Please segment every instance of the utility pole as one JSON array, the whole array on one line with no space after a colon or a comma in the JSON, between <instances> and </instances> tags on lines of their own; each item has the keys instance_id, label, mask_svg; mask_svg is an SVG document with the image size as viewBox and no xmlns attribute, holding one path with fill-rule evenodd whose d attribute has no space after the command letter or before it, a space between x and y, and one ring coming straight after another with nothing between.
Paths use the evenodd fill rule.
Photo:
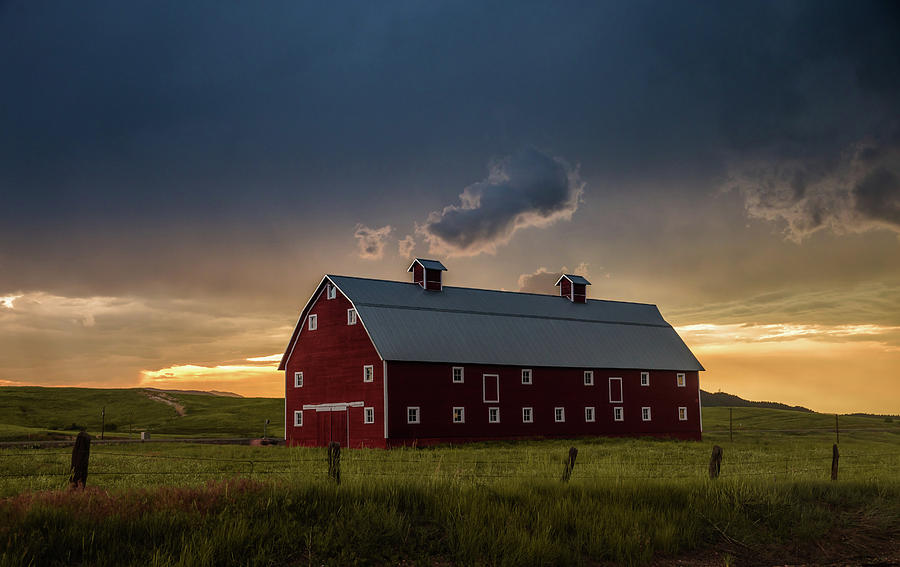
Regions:
<instances>
[{"instance_id":1,"label":"utility pole","mask_svg":"<svg viewBox=\"0 0 900 567\"><path fill-rule=\"evenodd\" d=\"M269 419L265 419L264 426L264 437L262 438L266 439L267 437L267 427L270 422L270 420Z\"/></svg>"},{"instance_id":2,"label":"utility pole","mask_svg":"<svg viewBox=\"0 0 900 567\"><path fill-rule=\"evenodd\" d=\"M732 416L733 408L729 408L729 430L730 442L733 442L733 423Z\"/></svg>"},{"instance_id":3,"label":"utility pole","mask_svg":"<svg viewBox=\"0 0 900 567\"><path fill-rule=\"evenodd\" d=\"M839 431L838 414L835 414L835 428L836 440L836 444L839 444Z\"/></svg>"},{"instance_id":4,"label":"utility pole","mask_svg":"<svg viewBox=\"0 0 900 567\"><path fill-rule=\"evenodd\" d=\"M101 440L104 439L105 425L105 406L103 406L101 410L101 421L102 419L101 428Z\"/></svg>"}]
</instances>

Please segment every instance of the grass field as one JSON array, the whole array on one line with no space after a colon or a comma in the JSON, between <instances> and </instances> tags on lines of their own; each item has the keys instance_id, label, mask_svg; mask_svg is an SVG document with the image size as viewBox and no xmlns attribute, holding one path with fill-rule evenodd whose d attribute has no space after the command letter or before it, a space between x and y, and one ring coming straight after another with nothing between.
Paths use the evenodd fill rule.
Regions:
<instances>
[{"instance_id":1,"label":"grass field","mask_svg":"<svg viewBox=\"0 0 900 567\"><path fill-rule=\"evenodd\" d=\"M754 559L779 563L831 559L852 562L880 553L895 554L900 536L900 424L873 417L840 417L840 480L829 482L834 416L752 408L733 409L734 442L728 440L728 408L707 408L703 411L705 436L702 442L637 439L586 439L493 443L421 449L343 451L341 486L329 481L324 449L153 443L92 447L88 491L65 492L69 448L0 450L0 564L193 565L248 564L279 565L397 565L508 565L641 564L685 556L715 564L755 564ZM718 444L726 451L720 480L706 478L711 445ZM573 445L580 450L570 483L560 483L566 451ZM830 540L854 542L832 550Z\"/></svg>"},{"instance_id":2,"label":"grass field","mask_svg":"<svg viewBox=\"0 0 900 567\"><path fill-rule=\"evenodd\" d=\"M101 428L101 409L105 407L106 437L137 437L142 430L153 435L191 437L262 437L264 420L271 419L270 430L278 434L283 430L283 400L270 398L237 398L197 394L175 393L165 394L167 400L182 407L182 416L173 405L160 401L160 393L142 389L106 389L19 387L0 387L0 441L61 439L74 436L81 427L94 435L99 435Z\"/></svg>"}]
</instances>

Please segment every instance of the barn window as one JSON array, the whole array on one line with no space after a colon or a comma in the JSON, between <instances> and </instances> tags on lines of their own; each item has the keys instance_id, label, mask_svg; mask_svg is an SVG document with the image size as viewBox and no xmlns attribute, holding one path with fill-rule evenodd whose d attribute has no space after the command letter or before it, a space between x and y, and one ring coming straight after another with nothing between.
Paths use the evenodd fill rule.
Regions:
<instances>
[{"instance_id":1,"label":"barn window","mask_svg":"<svg viewBox=\"0 0 900 567\"><path fill-rule=\"evenodd\" d=\"M685 387L686 385L685 374L683 373L678 373L676 377L677 379L677 386L680 387Z\"/></svg>"},{"instance_id":2,"label":"barn window","mask_svg":"<svg viewBox=\"0 0 900 567\"><path fill-rule=\"evenodd\" d=\"M687 421L688 417L687 416L687 408L685 407L678 407L678 417L680 421Z\"/></svg>"},{"instance_id":3,"label":"barn window","mask_svg":"<svg viewBox=\"0 0 900 567\"><path fill-rule=\"evenodd\" d=\"M522 407L522 419L523 423L533 423L533 408L529 407Z\"/></svg>"},{"instance_id":4,"label":"barn window","mask_svg":"<svg viewBox=\"0 0 900 567\"><path fill-rule=\"evenodd\" d=\"M593 371L584 371L584 385L589 386L593 386L594 384L594 380Z\"/></svg>"},{"instance_id":5,"label":"barn window","mask_svg":"<svg viewBox=\"0 0 900 567\"><path fill-rule=\"evenodd\" d=\"M375 421L374 407L364 407L364 424L373 424Z\"/></svg>"},{"instance_id":6,"label":"barn window","mask_svg":"<svg viewBox=\"0 0 900 567\"><path fill-rule=\"evenodd\" d=\"M490 407L489 410L489 423L500 423L499 409L498 407Z\"/></svg>"},{"instance_id":7,"label":"barn window","mask_svg":"<svg viewBox=\"0 0 900 567\"><path fill-rule=\"evenodd\" d=\"M643 386L649 386L649 372L645 371L642 371L640 375L640 385Z\"/></svg>"},{"instance_id":8,"label":"barn window","mask_svg":"<svg viewBox=\"0 0 900 567\"><path fill-rule=\"evenodd\" d=\"M308 328L311 332L312 331L317 329L317 315L315 314L311 314L308 318Z\"/></svg>"},{"instance_id":9,"label":"barn window","mask_svg":"<svg viewBox=\"0 0 900 567\"><path fill-rule=\"evenodd\" d=\"M355 325L357 321L357 315L356 310L352 308L347 310L347 324L350 325Z\"/></svg>"},{"instance_id":10,"label":"barn window","mask_svg":"<svg viewBox=\"0 0 900 567\"><path fill-rule=\"evenodd\" d=\"M420 423L420 407L407 407L407 422L410 424L416 424Z\"/></svg>"},{"instance_id":11,"label":"barn window","mask_svg":"<svg viewBox=\"0 0 900 567\"><path fill-rule=\"evenodd\" d=\"M302 411L295 411L294 414L294 426L297 427L302 427L303 425L303 416Z\"/></svg>"},{"instance_id":12,"label":"barn window","mask_svg":"<svg viewBox=\"0 0 900 567\"><path fill-rule=\"evenodd\" d=\"M464 383L464 367L452 367L452 379L453 383Z\"/></svg>"},{"instance_id":13,"label":"barn window","mask_svg":"<svg viewBox=\"0 0 900 567\"><path fill-rule=\"evenodd\" d=\"M642 407L641 410L642 420L645 421L651 421L651 408L649 407Z\"/></svg>"},{"instance_id":14,"label":"barn window","mask_svg":"<svg viewBox=\"0 0 900 567\"><path fill-rule=\"evenodd\" d=\"M609 377L609 403L622 403L623 399L622 386L622 377Z\"/></svg>"},{"instance_id":15,"label":"barn window","mask_svg":"<svg viewBox=\"0 0 900 567\"><path fill-rule=\"evenodd\" d=\"M595 420L595 408L593 407L585 407L584 409L585 417L585 421L588 422L594 422Z\"/></svg>"},{"instance_id":16,"label":"barn window","mask_svg":"<svg viewBox=\"0 0 900 567\"><path fill-rule=\"evenodd\" d=\"M295 388L298 388L303 387L303 373L304 372L300 371L294 373L295 383Z\"/></svg>"},{"instance_id":17,"label":"barn window","mask_svg":"<svg viewBox=\"0 0 900 567\"><path fill-rule=\"evenodd\" d=\"M556 407L554 411L555 421L556 422L565 422L565 408L563 407Z\"/></svg>"},{"instance_id":18,"label":"barn window","mask_svg":"<svg viewBox=\"0 0 900 567\"><path fill-rule=\"evenodd\" d=\"M452 412L452 419L453 423L465 423L465 407L453 407Z\"/></svg>"},{"instance_id":19,"label":"barn window","mask_svg":"<svg viewBox=\"0 0 900 567\"><path fill-rule=\"evenodd\" d=\"M328 300L330 300L335 299L336 295L336 289L332 284L328 284L326 290L327 291L326 295Z\"/></svg>"},{"instance_id":20,"label":"barn window","mask_svg":"<svg viewBox=\"0 0 900 567\"><path fill-rule=\"evenodd\" d=\"M373 365L364 365L364 374L363 378L364 382L373 382L374 378L374 369Z\"/></svg>"},{"instance_id":21,"label":"barn window","mask_svg":"<svg viewBox=\"0 0 900 567\"><path fill-rule=\"evenodd\" d=\"M624 420L623 413L623 408L618 406L613 408L614 414L614 421L622 421Z\"/></svg>"},{"instance_id":22,"label":"barn window","mask_svg":"<svg viewBox=\"0 0 900 567\"><path fill-rule=\"evenodd\" d=\"M521 383L524 385L528 385L532 384L532 369L522 369L521 374Z\"/></svg>"}]
</instances>

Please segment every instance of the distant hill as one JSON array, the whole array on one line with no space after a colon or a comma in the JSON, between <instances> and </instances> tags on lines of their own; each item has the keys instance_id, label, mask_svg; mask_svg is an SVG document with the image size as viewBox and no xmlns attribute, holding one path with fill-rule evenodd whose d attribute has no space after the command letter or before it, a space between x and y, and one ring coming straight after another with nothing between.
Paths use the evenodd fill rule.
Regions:
<instances>
[{"instance_id":1,"label":"distant hill","mask_svg":"<svg viewBox=\"0 0 900 567\"><path fill-rule=\"evenodd\" d=\"M99 435L101 430L101 410L105 410L105 436L110 437L137 437L142 430L157 435L230 438L262 437L266 418L270 420L266 432L271 436L283 436L284 418L284 398L243 398L234 394L213 392L192 392L143 388L123 389L104 389L26 386L18 387L0 387L0 441L23 440L37 440L73 437L81 428L93 435Z\"/></svg>"},{"instance_id":2,"label":"distant hill","mask_svg":"<svg viewBox=\"0 0 900 567\"><path fill-rule=\"evenodd\" d=\"M173 394L184 394L207 395L224 397L241 398L245 397L236 393L213 390L208 391L190 390L156 389L158 388L142 388L145 390Z\"/></svg>"},{"instance_id":3,"label":"distant hill","mask_svg":"<svg viewBox=\"0 0 900 567\"><path fill-rule=\"evenodd\" d=\"M722 392L718 392L712 393L701 390L701 401L702 407L751 407L799 411L803 412L814 413L813 410L800 406L792 406L777 402L761 401L750 401L735 395Z\"/></svg>"}]
</instances>

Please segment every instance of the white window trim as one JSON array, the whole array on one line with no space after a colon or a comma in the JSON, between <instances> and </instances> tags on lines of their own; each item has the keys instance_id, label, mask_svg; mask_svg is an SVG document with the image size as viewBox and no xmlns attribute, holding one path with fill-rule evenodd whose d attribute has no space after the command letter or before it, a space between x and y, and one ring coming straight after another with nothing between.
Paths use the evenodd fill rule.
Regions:
<instances>
[{"instance_id":1,"label":"white window trim","mask_svg":"<svg viewBox=\"0 0 900 567\"><path fill-rule=\"evenodd\" d=\"M464 367L454 366L456 367L452 367L451 375L453 383L464 383ZM456 379L456 371L459 370L459 380Z\"/></svg>"},{"instance_id":2,"label":"white window trim","mask_svg":"<svg viewBox=\"0 0 900 567\"><path fill-rule=\"evenodd\" d=\"M483 374L483 403L499 403L499 374ZM486 385L488 377L496 378L496 382L497 386L496 391L497 398L489 401L486 396Z\"/></svg>"},{"instance_id":3,"label":"white window trim","mask_svg":"<svg viewBox=\"0 0 900 567\"><path fill-rule=\"evenodd\" d=\"M554 421L557 423L565 423L565 407L554 407Z\"/></svg>"},{"instance_id":4,"label":"white window trim","mask_svg":"<svg viewBox=\"0 0 900 567\"><path fill-rule=\"evenodd\" d=\"M500 423L500 416L499 407L488 407L488 419L489 423ZM496 420L492 419L492 415L495 411L496 415Z\"/></svg>"},{"instance_id":5,"label":"white window trim","mask_svg":"<svg viewBox=\"0 0 900 567\"><path fill-rule=\"evenodd\" d=\"M355 308L351 308L347 310L347 325L356 325L357 321L357 314Z\"/></svg>"},{"instance_id":6,"label":"white window trim","mask_svg":"<svg viewBox=\"0 0 900 567\"><path fill-rule=\"evenodd\" d=\"M644 387L649 387L650 375L649 371L642 371L640 374L640 385Z\"/></svg>"},{"instance_id":7,"label":"white window trim","mask_svg":"<svg viewBox=\"0 0 900 567\"><path fill-rule=\"evenodd\" d=\"M331 300L336 298L336 287L332 284L328 284L326 288L326 294L327 300Z\"/></svg>"},{"instance_id":8,"label":"white window trim","mask_svg":"<svg viewBox=\"0 0 900 567\"><path fill-rule=\"evenodd\" d=\"M676 383L678 387L686 387L686 378L685 373L677 373L676 376Z\"/></svg>"},{"instance_id":9,"label":"white window trim","mask_svg":"<svg viewBox=\"0 0 900 567\"><path fill-rule=\"evenodd\" d=\"M642 421L652 421L651 407L642 407L641 409L641 413Z\"/></svg>"},{"instance_id":10,"label":"white window trim","mask_svg":"<svg viewBox=\"0 0 900 567\"><path fill-rule=\"evenodd\" d=\"M621 377L609 377L609 403L623 403L623 397L624 395ZM612 392L612 385L613 381L619 381L619 393L620 395L618 400L613 399Z\"/></svg>"},{"instance_id":11,"label":"white window trim","mask_svg":"<svg viewBox=\"0 0 900 567\"><path fill-rule=\"evenodd\" d=\"M533 411L533 407L522 407L522 423L533 423L534 418ZM526 410L529 413L526 420Z\"/></svg>"},{"instance_id":12,"label":"white window trim","mask_svg":"<svg viewBox=\"0 0 900 567\"><path fill-rule=\"evenodd\" d=\"M364 407L364 424L375 424L375 414L374 407Z\"/></svg>"},{"instance_id":13,"label":"white window trim","mask_svg":"<svg viewBox=\"0 0 900 567\"><path fill-rule=\"evenodd\" d=\"M595 384L594 379L594 375L593 371L584 371L583 376L583 381L585 386L592 386Z\"/></svg>"},{"instance_id":14,"label":"white window trim","mask_svg":"<svg viewBox=\"0 0 900 567\"><path fill-rule=\"evenodd\" d=\"M678 417L679 421L686 421L688 420L688 416L687 407L681 406L679 407L678 408Z\"/></svg>"},{"instance_id":15,"label":"white window trim","mask_svg":"<svg viewBox=\"0 0 900 567\"><path fill-rule=\"evenodd\" d=\"M294 411L294 427L302 427L303 425L303 414L302 410L296 410L298 411Z\"/></svg>"},{"instance_id":16,"label":"white window trim","mask_svg":"<svg viewBox=\"0 0 900 567\"><path fill-rule=\"evenodd\" d=\"M298 371L294 372L294 387L297 388L302 388L303 386L303 372L301 371Z\"/></svg>"},{"instance_id":17,"label":"white window trim","mask_svg":"<svg viewBox=\"0 0 900 567\"><path fill-rule=\"evenodd\" d=\"M308 330L312 331L317 329L317 314L310 314L308 317Z\"/></svg>"},{"instance_id":18,"label":"white window trim","mask_svg":"<svg viewBox=\"0 0 900 567\"><path fill-rule=\"evenodd\" d=\"M624 421L624 410L622 406L615 406L613 409L614 421L620 421L618 422Z\"/></svg>"},{"instance_id":19,"label":"white window trim","mask_svg":"<svg viewBox=\"0 0 900 567\"><path fill-rule=\"evenodd\" d=\"M465 407L452 407L451 418L452 423L465 423ZM457 410L459 410L460 416L460 420L456 420Z\"/></svg>"},{"instance_id":20,"label":"white window trim","mask_svg":"<svg viewBox=\"0 0 900 567\"><path fill-rule=\"evenodd\" d=\"M363 382L374 382L374 365L364 365L363 370Z\"/></svg>"},{"instance_id":21,"label":"white window trim","mask_svg":"<svg viewBox=\"0 0 900 567\"><path fill-rule=\"evenodd\" d=\"M533 385L533 373L532 369L522 369L521 374L521 384L526 385ZM527 375L527 380L525 379Z\"/></svg>"},{"instance_id":22,"label":"white window trim","mask_svg":"<svg viewBox=\"0 0 900 567\"><path fill-rule=\"evenodd\" d=\"M420 406L407 406L407 424L419 424L421 417ZM415 420L410 420L410 410L415 410Z\"/></svg>"},{"instance_id":23,"label":"white window trim","mask_svg":"<svg viewBox=\"0 0 900 567\"><path fill-rule=\"evenodd\" d=\"M585 412L585 422L595 422L596 414L595 407L589 406L584 408Z\"/></svg>"}]
</instances>

